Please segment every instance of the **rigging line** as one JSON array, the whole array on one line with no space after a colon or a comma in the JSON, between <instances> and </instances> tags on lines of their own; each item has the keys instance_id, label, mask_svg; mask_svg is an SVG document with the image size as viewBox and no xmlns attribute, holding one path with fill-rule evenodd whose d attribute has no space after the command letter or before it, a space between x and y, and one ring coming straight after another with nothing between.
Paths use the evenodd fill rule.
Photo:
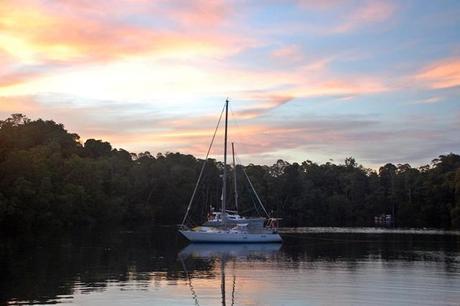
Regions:
<instances>
[{"instance_id":1,"label":"rigging line","mask_svg":"<svg viewBox=\"0 0 460 306\"><path fill-rule=\"evenodd\" d=\"M208 158L209 155L217 132L222 118L223 113L225 109L225 104L224 104L215 129L212 138L211 142L209 147L203 164L198 178L193 191L192 196L187 207L186 213L182 221L181 225L183 226L185 223L187 218L193 201L200 182L205 168L207 164Z\"/></svg>"},{"instance_id":2,"label":"rigging line","mask_svg":"<svg viewBox=\"0 0 460 306\"><path fill-rule=\"evenodd\" d=\"M198 299L198 295L197 295L192 283L192 279L186 267L184 260L179 256L180 261L184 270L186 278L187 278L188 284L192 293L192 297L194 301L196 306L200 306Z\"/></svg>"},{"instance_id":3,"label":"rigging line","mask_svg":"<svg viewBox=\"0 0 460 306\"><path fill-rule=\"evenodd\" d=\"M254 196L250 191L249 193L249 197L253 205L254 209L259 217L263 216L262 215L257 207L257 205L255 201L254 200ZM249 211L253 210L251 209L252 210L247 210Z\"/></svg>"},{"instance_id":4,"label":"rigging line","mask_svg":"<svg viewBox=\"0 0 460 306\"><path fill-rule=\"evenodd\" d=\"M242 167L243 173L244 173L247 180L258 201L258 202L262 208L268 218L270 218L270 216L265 208L265 207L260 199L260 198L253 185L245 169L245 167ZM238 154L236 157L239 162L241 163L240 158L239 160ZM257 208L256 209L257 211Z\"/></svg>"},{"instance_id":5,"label":"rigging line","mask_svg":"<svg viewBox=\"0 0 460 306\"><path fill-rule=\"evenodd\" d=\"M256 191L252 183L247 174L245 169L243 167L243 172L249 183L260 205L268 218L270 218L270 216L266 210Z\"/></svg>"},{"instance_id":6,"label":"rigging line","mask_svg":"<svg viewBox=\"0 0 460 306\"><path fill-rule=\"evenodd\" d=\"M254 200L254 196L252 195L249 197L251 198L251 202L253 203L254 208L256 212L259 217L262 217L262 215L257 207L257 205L255 201Z\"/></svg>"},{"instance_id":7,"label":"rigging line","mask_svg":"<svg viewBox=\"0 0 460 306\"><path fill-rule=\"evenodd\" d=\"M270 216L266 210L255 189L245 170L244 166L242 166L243 172L245 175L249 183L251 188L256 196L257 199L260 205L267 216L269 219L270 217ZM230 105L230 111L232 115L232 117L231 119L240 130L241 128L241 127L237 119L237 117L233 111L232 107ZM239 155L235 154L237 160L240 165L242 165L241 161L238 156ZM238 143L244 146L243 142L239 141ZM239 138L237 134L235 138ZM256 210L257 212L257 207Z\"/></svg>"},{"instance_id":8,"label":"rigging line","mask_svg":"<svg viewBox=\"0 0 460 306\"><path fill-rule=\"evenodd\" d=\"M233 110L232 105L228 105L232 116L230 118L231 122L237 127L237 131L243 130L240 124L238 119ZM233 137L234 137L239 146L244 148L245 146L243 142L239 137L239 133L235 133ZM233 152L234 158L236 158L238 164L243 168L245 168L244 167L241 161L237 155ZM258 215L261 216L261 215L251 195L251 200ZM234 162L235 166L235 168L234 170L236 174L236 165Z\"/></svg>"}]
</instances>

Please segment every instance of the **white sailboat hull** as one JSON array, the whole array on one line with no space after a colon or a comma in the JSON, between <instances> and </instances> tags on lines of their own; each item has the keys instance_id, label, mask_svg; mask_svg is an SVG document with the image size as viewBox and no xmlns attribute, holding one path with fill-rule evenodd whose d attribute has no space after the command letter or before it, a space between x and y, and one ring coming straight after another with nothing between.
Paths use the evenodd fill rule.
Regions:
<instances>
[{"instance_id":1,"label":"white sailboat hull","mask_svg":"<svg viewBox=\"0 0 460 306\"><path fill-rule=\"evenodd\" d=\"M187 239L192 242L202 242L225 243L257 243L278 242L282 242L281 236L277 233L267 232L269 233L254 233L223 231L207 232L188 230L180 230L179 232Z\"/></svg>"}]
</instances>

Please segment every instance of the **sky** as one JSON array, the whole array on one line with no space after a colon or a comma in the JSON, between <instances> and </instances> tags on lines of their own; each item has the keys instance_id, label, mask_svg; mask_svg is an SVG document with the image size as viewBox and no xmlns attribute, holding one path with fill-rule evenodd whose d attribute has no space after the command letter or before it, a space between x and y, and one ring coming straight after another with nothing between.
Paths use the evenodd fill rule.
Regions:
<instances>
[{"instance_id":1,"label":"sky","mask_svg":"<svg viewBox=\"0 0 460 306\"><path fill-rule=\"evenodd\" d=\"M229 139L234 143L242 163L271 164L280 158L292 162L312 161L341 163L350 155L366 167L376 168L386 163L409 163L415 166L426 164L441 154L460 153L460 1L356 1L334 0L199 1L179 0L158 1L136 0L0 0L0 119L6 119L11 113L22 113L33 119L50 119L64 124L67 130L80 135L82 143L89 138L101 139L131 152L179 152L204 157L225 99L230 99ZM220 130L211 157L221 159L223 140Z\"/></svg>"}]
</instances>

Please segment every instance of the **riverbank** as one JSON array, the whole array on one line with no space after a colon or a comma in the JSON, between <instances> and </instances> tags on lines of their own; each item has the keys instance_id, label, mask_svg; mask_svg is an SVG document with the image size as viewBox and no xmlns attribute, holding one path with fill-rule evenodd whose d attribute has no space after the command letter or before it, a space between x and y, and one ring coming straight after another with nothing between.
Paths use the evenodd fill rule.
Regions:
<instances>
[{"instance_id":1,"label":"riverbank","mask_svg":"<svg viewBox=\"0 0 460 306\"><path fill-rule=\"evenodd\" d=\"M280 234L281 233L289 234L294 233L303 234L326 233L333 233L356 234L410 234L433 235L449 235L460 236L460 230L444 230L436 229L414 228L384 228L362 227L283 227L279 229Z\"/></svg>"}]
</instances>

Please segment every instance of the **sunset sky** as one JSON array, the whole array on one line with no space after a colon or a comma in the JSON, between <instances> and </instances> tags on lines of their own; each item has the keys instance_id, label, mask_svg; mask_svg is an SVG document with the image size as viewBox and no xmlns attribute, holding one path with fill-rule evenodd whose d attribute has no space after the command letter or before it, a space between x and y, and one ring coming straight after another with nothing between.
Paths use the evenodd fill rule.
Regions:
<instances>
[{"instance_id":1,"label":"sunset sky","mask_svg":"<svg viewBox=\"0 0 460 306\"><path fill-rule=\"evenodd\" d=\"M33 119L52 119L81 136L83 142L88 138L102 139L132 152L183 152L203 158L226 96L231 100L230 140L235 141L242 163L272 164L279 158L292 162L306 160L343 162L344 157L353 156L366 167L377 167L387 162L423 165L439 154L460 153L460 1L347 1L335 0L235 1L59 0L0 0L0 119L5 119L12 113L22 113ZM216 149L213 157L220 158Z\"/></svg>"}]
</instances>

